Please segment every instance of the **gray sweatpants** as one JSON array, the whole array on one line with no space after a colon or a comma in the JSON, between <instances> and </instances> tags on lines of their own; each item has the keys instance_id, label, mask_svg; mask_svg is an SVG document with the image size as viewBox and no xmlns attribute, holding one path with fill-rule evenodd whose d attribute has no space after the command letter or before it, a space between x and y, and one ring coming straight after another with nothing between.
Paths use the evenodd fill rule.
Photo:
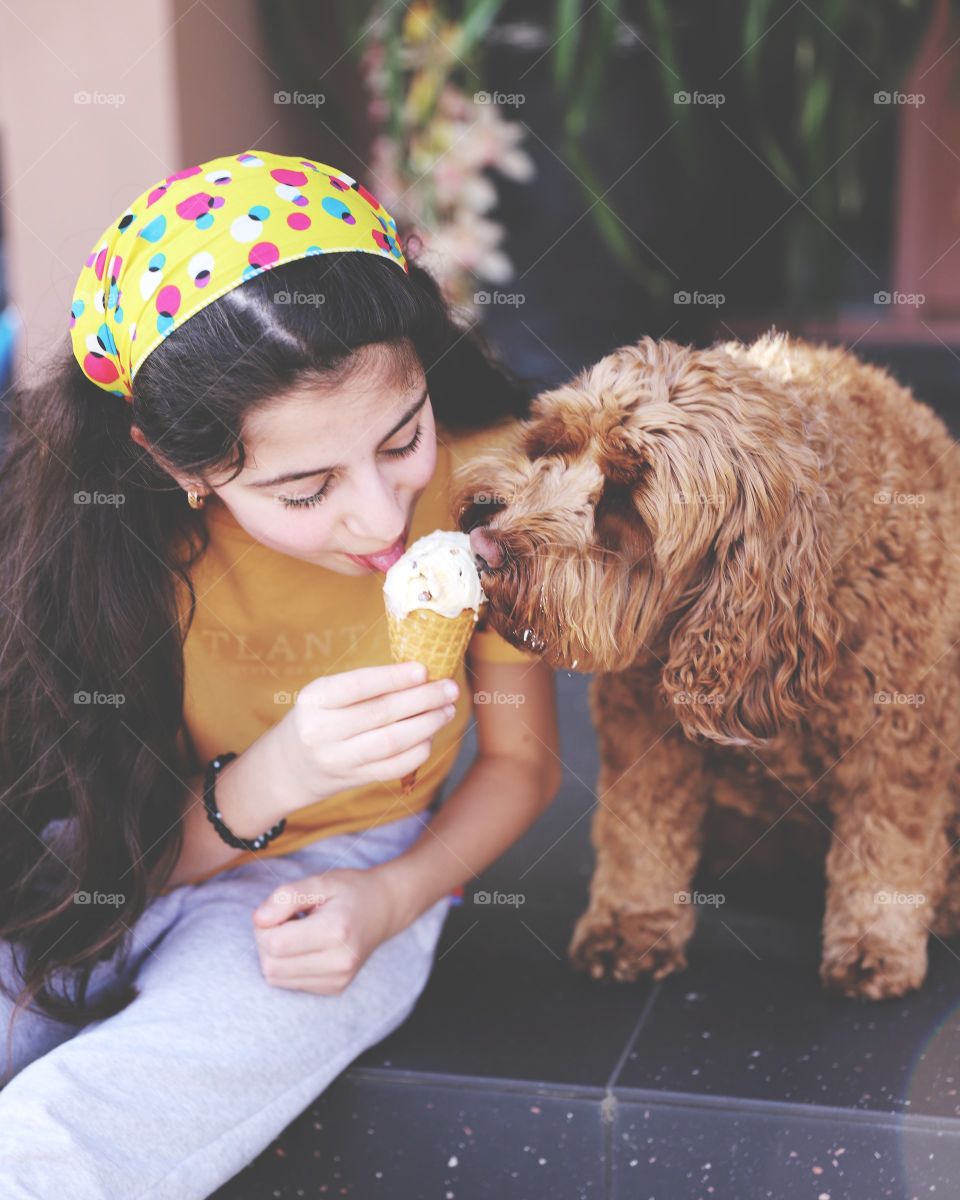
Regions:
<instances>
[{"instance_id":1,"label":"gray sweatpants","mask_svg":"<svg viewBox=\"0 0 960 1200\"><path fill-rule=\"evenodd\" d=\"M443 897L405 929L376 948L341 995L323 996L269 985L263 977L253 931L252 912L276 887L334 867L366 868L397 855L418 838L431 817L427 811L370 829L321 839L290 855L262 859L153 899L135 926L124 978L134 977L141 993L122 1012L83 1027L65 1026L27 1010L14 1023L14 1075L0 1092L0 1197L12 1200L201 1200L246 1166L366 1048L380 1041L407 1018L426 984L451 897ZM91 997L117 982L113 960L96 965L91 980ZM0 992L0 1051L3 1059L12 1003ZM11 944L0 942L0 969L11 970Z\"/></svg>"}]
</instances>

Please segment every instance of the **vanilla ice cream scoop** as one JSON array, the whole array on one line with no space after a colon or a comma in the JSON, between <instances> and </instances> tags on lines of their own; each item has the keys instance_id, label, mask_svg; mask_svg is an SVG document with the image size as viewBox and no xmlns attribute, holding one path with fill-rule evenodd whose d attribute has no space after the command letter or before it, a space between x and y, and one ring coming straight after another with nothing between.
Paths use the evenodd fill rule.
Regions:
<instances>
[{"instance_id":1,"label":"vanilla ice cream scoop","mask_svg":"<svg viewBox=\"0 0 960 1200\"><path fill-rule=\"evenodd\" d=\"M400 559L387 570L383 590L387 608L396 618L402 618L415 609L427 609L449 618L456 618L465 608L477 611L486 600L468 535L463 532L436 530L412 543Z\"/></svg>"}]
</instances>

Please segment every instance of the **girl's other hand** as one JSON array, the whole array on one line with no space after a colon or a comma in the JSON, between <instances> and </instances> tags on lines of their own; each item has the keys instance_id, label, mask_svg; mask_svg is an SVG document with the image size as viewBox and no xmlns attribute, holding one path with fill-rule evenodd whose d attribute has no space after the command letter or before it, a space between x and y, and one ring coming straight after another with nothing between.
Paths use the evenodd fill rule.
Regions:
<instances>
[{"instance_id":1,"label":"girl's other hand","mask_svg":"<svg viewBox=\"0 0 960 1200\"><path fill-rule=\"evenodd\" d=\"M265 980L273 986L334 996L344 991L369 956L380 943L398 932L393 893L375 867L364 869L336 868L278 888L254 912L254 934Z\"/></svg>"}]
</instances>

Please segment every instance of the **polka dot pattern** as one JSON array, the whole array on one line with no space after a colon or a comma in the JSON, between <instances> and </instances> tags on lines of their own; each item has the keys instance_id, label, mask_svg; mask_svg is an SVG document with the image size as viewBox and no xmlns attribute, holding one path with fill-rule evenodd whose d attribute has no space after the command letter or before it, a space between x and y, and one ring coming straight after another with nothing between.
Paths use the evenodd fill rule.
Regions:
<instances>
[{"instance_id":1,"label":"polka dot pattern","mask_svg":"<svg viewBox=\"0 0 960 1200\"><path fill-rule=\"evenodd\" d=\"M70 332L75 356L86 377L109 393L131 400L134 374L151 351L179 325L221 295L262 271L308 255L348 250L378 254L408 271L395 222L369 191L349 175L330 166L297 157L258 151L226 156L183 169L146 189L100 237L82 267L70 307Z\"/></svg>"}]
</instances>

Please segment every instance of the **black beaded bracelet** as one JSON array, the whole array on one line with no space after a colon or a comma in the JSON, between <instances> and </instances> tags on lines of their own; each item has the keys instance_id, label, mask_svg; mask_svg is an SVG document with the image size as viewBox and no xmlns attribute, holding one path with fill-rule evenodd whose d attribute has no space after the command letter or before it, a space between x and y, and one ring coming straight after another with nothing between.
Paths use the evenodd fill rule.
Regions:
<instances>
[{"instance_id":1,"label":"black beaded bracelet","mask_svg":"<svg viewBox=\"0 0 960 1200\"><path fill-rule=\"evenodd\" d=\"M286 817L282 819L270 829L255 839L245 839L237 837L228 829L216 804L214 793L216 777L220 770L238 756L233 752L226 752L215 758L208 764L203 792L203 800L208 819L224 842L236 848L256 852L279 835L286 826Z\"/></svg>"}]
</instances>

